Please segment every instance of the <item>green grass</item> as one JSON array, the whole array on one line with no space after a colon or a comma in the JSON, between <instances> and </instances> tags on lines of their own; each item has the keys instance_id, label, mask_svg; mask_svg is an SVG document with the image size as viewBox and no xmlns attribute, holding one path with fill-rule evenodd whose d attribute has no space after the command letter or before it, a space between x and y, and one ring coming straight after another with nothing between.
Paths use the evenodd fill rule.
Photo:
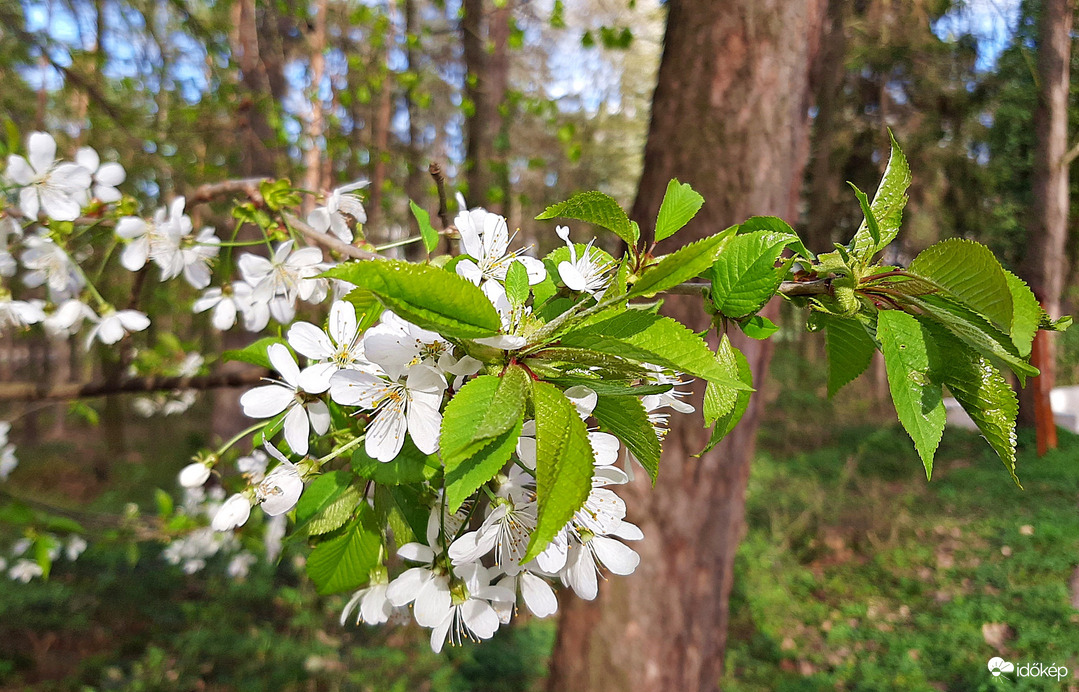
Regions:
<instances>
[{"instance_id":1,"label":"green grass","mask_svg":"<svg viewBox=\"0 0 1079 692\"><path fill-rule=\"evenodd\" d=\"M902 690L1065 689L1067 683L1034 678L1005 683L990 676L985 663L997 654L1012 662L1036 661L1079 669L1079 612L1072 607L1069 582L1079 560L1079 438L1062 432L1062 448L1039 459L1023 444L1018 467L1025 490L1016 489L998 460L977 435L947 431L932 482L927 482L911 443L899 427L866 426L840 428L826 445L812 451L761 454L753 467L747 501L748 532L739 552L724 689L736 692L775 690ZM988 642L994 630L1005 632L1002 641Z\"/></svg>"}]
</instances>

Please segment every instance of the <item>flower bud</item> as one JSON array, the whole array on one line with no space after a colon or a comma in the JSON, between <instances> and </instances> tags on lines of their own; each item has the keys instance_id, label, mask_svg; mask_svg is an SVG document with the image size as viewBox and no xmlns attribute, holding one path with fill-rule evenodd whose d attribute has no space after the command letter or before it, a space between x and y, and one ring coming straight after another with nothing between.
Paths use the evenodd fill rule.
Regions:
<instances>
[{"instance_id":1,"label":"flower bud","mask_svg":"<svg viewBox=\"0 0 1079 692\"><path fill-rule=\"evenodd\" d=\"M240 494L234 494L225 501L214 516L211 526L216 531L227 531L243 525L249 517L251 505L248 498Z\"/></svg>"},{"instance_id":2,"label":"flower bud","mask_svg":"<svg viewBox=\"0 0 1079 692\"><path fill-rule=\"evenodd\" d=\"M256 495L266 513L271 516L277 516L289 511L295 506L303 490L304 485L296 465L286 462L274 469L256 488Z\"/></svg>"},{"instance_id":3,"label":"flower bud","mask_svg":"<svg viewBox=\"0 0 1079 692\"><path fill-rule=\"evenodd\" d=\"M209 477L211 472L209 467L202 463L196 462L184 467L179 474L179 481L180 485L186 488L195 488L200 487L205 484Z\"/></svg>"}]
</instances>

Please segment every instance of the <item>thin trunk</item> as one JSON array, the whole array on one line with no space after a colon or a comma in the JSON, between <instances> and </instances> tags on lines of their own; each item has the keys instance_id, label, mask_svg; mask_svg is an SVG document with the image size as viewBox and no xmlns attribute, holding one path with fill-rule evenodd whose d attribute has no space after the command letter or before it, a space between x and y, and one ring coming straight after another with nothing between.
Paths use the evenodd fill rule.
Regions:
<instances>
[{"instance_id":1,"label":"thin trunk","mask_svg":"<svg viewBox=\"0 0 1079 692\"><path fill-rule=\"evenodd\" d=\"M308 38L310 84L309 89L310 109L306 131L309 144L304 156L305 173L303 187L314 194L322 189L322 153L320 143L324 133L324 115L320 91L325 69L325 58L328 0L317 0L314 4L315 13L312 30ZM304 202L304 210L305 214L313 209L315 199L313 195L308 195Z\"/></svg>"},{"instance_id":2,"label":"thin trunk","mask_svg":"<svg viewBox=\"0 0 1079 692\"><path fill-rule=\"evenodd\" d=\"M1076 0L1044 0L1041 11L1038 47L1039 99L1033 122L1036 139L1032 175L1033 206L1028 236L1029 253L1025 261L1025 276L1046 311L1055 318L1060 316L1066 271L1066 249L1069 209L1069 172L1064 157L1068 147L1068 103L1070 78L1071 33ZM1056 431L1049 400L1055 377L1056 344L1050 334L1039 333L1033 353L1034 363L1042 372L1023 395L1022 422L1029 423L1033 417L1037 428L1039 454L1056 447Z\"/></svg>"},{"instance_id":3,"label":"thin trunk","mask_svg":"<svg viewBox=\"0 0 1079 692\"><path fill-rule=\"evenodd\" d=\"M472 107L466 111L466 179L470 204L484 205L505 215L507 205L504 175L505 157L498 142L505 129L503 116L501 112L508 86L509 62L507 47L511 12L508 6L498 7L486 12L484 0L464 0L461 28L466 70L465 95Z\"/></svg>"},{"instance_id":4,"label":"thin trunk","mask_svg":"<svg viewBox=\"0 0 1079 692\"><path fill-rule=\"evenodd\" d=\"M806 222L805 243L815 252L823 252L832 249L837 207L842 188L842 154L839 150L839 137L842 125L840 118L843 85L846 72L846 60L845 17L848 5L845 0L829 0L827 16L822 35L820 53L811 76L816 112L812 128L812 156L810 165L807 201L810 210Z\"/></svg>"},{"instance_id":5,"label":"thin trunk","mask_svg":"<svg viewBox=\"0 0 1079 692\"><path fill-rule=\"evenodd\" d=\"M233 28L230 39L233 55L240 69L240 82L246 93L238 108L237 121L244 153L243 172L247 176L281 174L276 169L273 146L274 132L267 116L267 99L272 90L269 77L260 54L257 0L238 0L232 8L232 20Z\"/></svg>"},{"instance_id":6,"label":"thin trunk","mask_svg":"<svg viewBox=\"0 0 1079 692\"><path fill-rule=\"evenodd\" d=\"M422 207L426 206L423 191L423 178L425 171L421 157L418 112L414 91L416 81L412 80L404 93L409 125L409 139L407 163L406 192L408 197ZM407 70L418 73L416 54L413 37L418 37L417 10L414 0L403 0L405 19ZM413 234L418 233L418 226L409 214L410 224Z\"/></svg>"},{"instance_id":7,"label":"thin trunk","mask_svg":"<svg viewBox=\"0 0 1079 692\"><path fill-rule=\"evenodd\" d=\"M646 149L644 169L633 217L643 225L652 225L669 178L676 177L693 185L707 200L699 216L678 236L685 243L759 213L795 217L807 149L808 73L823 16L823 4L814 0L671 0L663 55ZM716 689L722 672L734 559L744 522L744 495L763 403L759 395L754 398L742 422L717 449L697 460L691 456L703 447L707 434L699 417L689 415L671 427L656 488L650 489L642 478L625 489L631 520L640 524L646 537L637 547L642 559L636 575L605 582L595 603L566 598L549 683L551 690L645 690L653 692ZM699 300L668 301L669 312L696 330L708 325ZM763 381L772 350L769 343L739 341L758 382Z\"/></svg>"},{"instance_id":8,"label":"thin trunk","mask_svg":"<svg viewBox=\"0 0 1079 692\"><path fill-rule=\"evenodd\" d=\"M380 226L384 194L383 188L386 180L389 155L388 149L393 100L393 80L389 69L383 71L380 87L379 97L373 125L373 143L371 149L372 170L369 202L367 210L368 214L368 226L378 232ZM387 59L391 42L387 41Z\"/></svg>"}]
</instances>

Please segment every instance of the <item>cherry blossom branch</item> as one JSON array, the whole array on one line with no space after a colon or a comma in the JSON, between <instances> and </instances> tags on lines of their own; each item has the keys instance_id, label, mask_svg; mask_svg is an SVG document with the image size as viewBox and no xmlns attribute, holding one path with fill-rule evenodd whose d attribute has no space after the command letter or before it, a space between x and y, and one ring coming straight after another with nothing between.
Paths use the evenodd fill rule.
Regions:
<instances>
[{"instance_id":1,"label":"cherry blossom branch","mask_svg":"<svg viewBox=\"0 0 1079 692\"><path fill-rule=\"evenodd\" d=\"M329 234L318 231L291 213L283 212L283 217L289 227L299 232L308 240L338 253L343 256L364 260L384 259L378 254L364 250L344 242Z\"/></svg>"},{"instance_id":2,"label":"cherry blossom branch","mask_svg":"<svg viewBox=\"0 0 1079 692\"><path fill-rule=\"evenodd\" d=\"M29 382L9 383L0 383L0 401L23 401L70 400L124 393L143 393L180 390L204 390L243 387L258 383L269 371L259 368L232 373L191 376L153 376L124 378L114 382L70 383L52 385Z\"/></svg>"},{"instance_id":3,"label":"cherry blossom branch","mask_svg":"<svg viewBox=\"0 0 1079 692\"><path fill-rule=\"evenodd\" d=\"M797 297L827 295L833 295L832 279L816 279L808 281L786 281L781 284L778 293L787 297ZM667 290L665 293L685 295L706 295L710 288L710 284L703 282L685 282Z\"/></svg>"},{"instance_id":4,"label":"cherry blossom branch","mask_svg":"<svg viewBox=\"0 0 1079 692\"><path fill-rule=\"evenodd\" d=\"M446 188L446 179L441 167L437 162L431 162L428 169L430 174L435 181L438 193L439 202L439 206L437 214L439 218L444 231L449 230L453 228L448 209L448 204Z\"/></svg>"}]
</instances>

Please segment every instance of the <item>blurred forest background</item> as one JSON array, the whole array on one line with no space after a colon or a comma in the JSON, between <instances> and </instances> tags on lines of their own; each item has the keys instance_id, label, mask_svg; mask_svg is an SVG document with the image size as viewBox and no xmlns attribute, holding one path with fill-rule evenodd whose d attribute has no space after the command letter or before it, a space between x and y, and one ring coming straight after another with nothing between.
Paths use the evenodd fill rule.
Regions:
<instances>
[{"instance_id":1,"label":"blurred forest background","mask_svg":"<svg viewBox=\"0 0 1079 692\"><path fill-rule=\"evenodd\" d=\"M368 179L366 240L382 244L413 235L408 198L433 212L439 204L428 164L436 161L469 203L499 211L542 253L558 242L533 216L579 190L600 189L633 207L643 168L669 4L639 0L0 0L0 155L18 151L30 130L52 131L65 151L89 144L128 169L126 188L149 210L204 183L249 176L287 177L309 191ZM1079 437L1060 431L1060 449L1038 457L1030 430L1020 435L1019 492L973 432L949 430L931 483L893 415L882 366L828 400L823 339L806 331L798 313L778 308L781 327L756 422L760 424L733 573L722 687L731 690L989 690L985 661L994 655L1079 667ZM255 564L244 578L229 578L223 561L191 575L162 558L162 545L132 526L151 526L165 492L176 492L175 475L197 448L238 430L236 390L203 394L183 417L142 417L132 397L114 396L71 403L8 403L0 414L11 422L21 466L0 487L0 528L26 505L48 507L83 524L92 545L77 562L57 562L48 581L5 581L0 589L0 689L178 689L520 690L563 687L548 672L559 625L536 619L439 658L416 628L341 628L336 621L345 598L319 598L302 576L302 546L289 546L278 565ZM850 238L862 217L847 180L872 191L887 159L889 127L903 147L915 175L896 262L941 239L958 235L988 244L1011 269L1022 268L1031 251L1041 2L1033 0L834 0L820 5L806 83L807 147L789 218L815 252ZM88 362L76 344L6 335L0 345L0 381L62 381L114 376L114 362ZM187 350L242 346L246 335L214 336L201 319L177 315L148 359L181 363ZM1057 385L1079 384L1079 328L1057 342ZM697 150L704 171L758 166L753 150ZM1063 312L1073 312L1077 295L1075 214L1068 218ZM201 205L197 222L232 227L226 207ZM150 282L159 304L191 301L195 295L166 294ZM780 99L790 86L779 80L754 92ZM1068 109L1071 137L1079 136L1079 108L1072 97ZM0 557L23 535L2 528ZM736 209L693 181L714 209ZM1030 689L1079 689L1078 679ZM776 18L775 37L799 34ZM706 1L669 3L689 13Z\"/></svg>"}]
</instances>

